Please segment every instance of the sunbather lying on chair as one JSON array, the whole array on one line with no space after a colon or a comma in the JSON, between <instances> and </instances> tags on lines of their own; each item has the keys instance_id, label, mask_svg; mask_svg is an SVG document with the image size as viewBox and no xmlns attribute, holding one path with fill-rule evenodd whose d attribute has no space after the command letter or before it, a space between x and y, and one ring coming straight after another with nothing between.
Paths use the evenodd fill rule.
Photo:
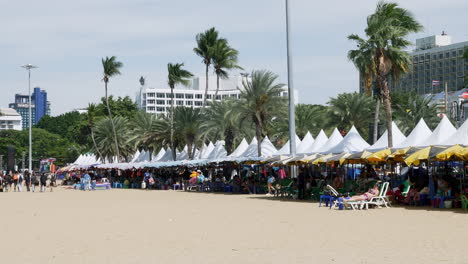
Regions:
<instances>
[{"instance_id":1,"label":"sunbather lying on chair","mask_svg":"<svg viewBox=\"0 0 468 264\"><path fill-rule=\"evenodd\" d=\"M357 195L348 198L344 198L343 202L361 201L367 201L371 199L373 197L375 197L379 195L379 188L377 184L375 184L373 188L369 189L367 192Z\"/></svg>"}]
</instances>

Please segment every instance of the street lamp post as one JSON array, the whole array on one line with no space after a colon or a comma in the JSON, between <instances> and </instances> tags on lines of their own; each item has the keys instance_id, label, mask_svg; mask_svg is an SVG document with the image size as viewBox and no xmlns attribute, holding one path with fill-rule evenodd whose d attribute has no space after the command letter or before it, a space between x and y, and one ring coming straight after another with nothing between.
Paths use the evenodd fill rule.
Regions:
<instances>
[{"instance_id":1,"label":"street lamp post","mask_svg":"<svg viewBox=\"0 0 468 264\"><path fill-rule=\"evenodd\" d=\"M290 154L294 157L296 154L296 144L295 121L295 109L294 100L293 77L293 66L291 50L290 26L290 13L289 0L285 0L286 12L286 29L287 51L287 60L288 82L288 86L289 108L289 130L290 138L289 136L290 142Z\"/></svg>"},{"instance_id":2,"label":"street lamp post","mask_svg":"<svg viewBox=\"0 0 468 264\"><path fill-rule=\"evenodd\" d=\"M32 170L32 110L31 103L32 105L31 90L31 69L37 68L38 67L30 64L25 64L27 65L20 66L28 71L28 90L29 100L28 104L29 110L29 163L28 170L31 174Z\"/></svg>"}]
</instances>

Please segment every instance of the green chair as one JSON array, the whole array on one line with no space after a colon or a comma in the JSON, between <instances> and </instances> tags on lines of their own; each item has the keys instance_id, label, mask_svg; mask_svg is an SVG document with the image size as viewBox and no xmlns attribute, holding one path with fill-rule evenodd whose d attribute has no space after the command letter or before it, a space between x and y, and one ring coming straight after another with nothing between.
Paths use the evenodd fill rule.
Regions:
<instances>
[{"instance_id":1,"label":"green chair","mask_svg":"<svg viewBox=\"0 0 468 264\"><path fill-rule=\"evenodd\" d=\"M466 210L468 210L468 198L464 195L460 195L460 199L462 204L462 208Z\"/></svg>"}]
</instances>

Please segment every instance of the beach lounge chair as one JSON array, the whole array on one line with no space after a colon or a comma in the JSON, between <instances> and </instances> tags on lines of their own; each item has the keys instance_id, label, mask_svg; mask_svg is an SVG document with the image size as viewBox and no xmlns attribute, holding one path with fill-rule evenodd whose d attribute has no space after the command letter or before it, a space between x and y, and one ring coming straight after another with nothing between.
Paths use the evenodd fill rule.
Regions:
<instances>
[{"instance_id":1,"label":"beach lounge chair","mask_svg":"<svg viewBox=\"0 0 468 264\"><path fill-rule=\"evenodd\" d=\"M328 207L328 203L330 203L330 209L333 200L338 198L339 194L337 190L332 187L332 186L327 184L326 186L326 190L327 188L331 194L326 195L326 194L321 195L319 201L319 207L321 207L322 202L324 199Z\"/></svg>"},{"instance_id":2,"label":"beach lounge chair","mask_svg":"<svg viewBox=\"0 0 468 264\"><path fill-rule=\"evenodd\" d=\"M382 185L378 196L374 197L373 197L368 201L362 201L361 208L361 209L365 207L367 209L368 209L369 204L378 206L380 209L383 205L384 206L387 208L389 208L390 202L386 194L388 194L387 193L389 186L389 182L384 182Z\"/></svg>"}]
</instances>

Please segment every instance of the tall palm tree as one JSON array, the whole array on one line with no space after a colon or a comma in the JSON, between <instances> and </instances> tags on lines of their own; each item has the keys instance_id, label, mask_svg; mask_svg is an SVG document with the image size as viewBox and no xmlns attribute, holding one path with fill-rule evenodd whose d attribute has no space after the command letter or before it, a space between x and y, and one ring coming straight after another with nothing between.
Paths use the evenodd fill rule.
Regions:
<instances>
[{"instance_id":1,"label":"tall palm tree","mask_svg":"<svg viewBox=\"0 0 468 264\"><path fill-rule=\"evenodd\" d=\"M171 147L173 154L173 159L176 160L176 150L174 144L174 89L176 85L190 86L190 82L189 78L190 78L194 75L188 71L183 69L184 63L175 63L177 64L168 63L167 67L168 71L168 84L171 89L171 109L170 113L171 119Z\"/></svg>"},{"instance_id":2,"label":"tall palm tree","mask_svg":"<svg viewBox=\"0 0 468 264\"><path fill-rule=\"evenodd\" d=\"M209 78L208 80L209 67L212 63L213 55L213 48L218 41L224 42L228 42L224 39L220 39L218 31L213 27L204 32L197 34L196 38L197 46L193 49L196 55L200 56L203 60L202 61L205 65L205 74L206 80L205 95L203 103L203 107L207 106L206 105L208 90L208 84Z\"/></svg>"},{"instance_id":3,"label":"tall palm tree","mask_svg":"<svg viewBox=\"0 0 468 264\"><path fill-rule=\"evenodd\" d=\"M99 150L99 149L97 146L94 134L94 128L96 121L96 115L97 109L95 104L90 103L88 106L86 114L86 125L90 131L91 137L93 142L93 146L97 153L99 157L103 159L103 157Z\"/></svg>"},{"instance_id":4,"label":"tall palm tree","mask_svg":"<svg viewBox=\"0 0 468 264\"><path fill-rule=\"evenodd\" d=\"M111 122L112 128L112 133L114 137L114 142L118 159L120 159L120 153L118 144L116 131L111 111L109 104L108 95L108 83L111 77L121 74L120 70L123 66L123 63L118 61L117 62L117 57L113 56L111 58L107 57L102 59L103 73L103 80L105 84L105 96L108 113Z\"/></svg>"},{"instance_id":5,"label":"tall palm tree","mask_svg":"<svg viewBox=\"0 0 468 264\"><path fill-rule=\"evenodd\" d=\"M174 113L174 127L177 132L184 140L188 148L188 155L190 160L194 158L195 151L192 151L196 148L194 146L196 143L197 137L200 133L200 129L204 118L202 114L201 109L197 108L180 106L175 108Z\"/></svg>"},{"instance_id":6,"label":"tall palm tree","mask_svg":"<svg viewBox=\"0 0 468 264\"><path fill-rule=\"evenodd\" d=\"M212 56L212 60L214 71L217 77L217 87L213 101L215 100L218 94L220 86L220 79L227 79L229 76L229 70L238 69L243 70L243 68L237 64L238 60L238 51L228 45L227 41L219 40L214 45L211 50Z\"/></svg>"},{"instance_id":7,"label":"tall palm tree","mask_svg":"<svg viewBox=\"0 0 468 264\"><path fill-rule=\"evenodd\" d=\"M150 152L150 159L151 161L153 151L158 148L162 146L161 141L159 134L160 132L157 127L158 118L156 115L144 112L145 111L139 111L131 121L132 129L132 136L131 140L136 148L144 148Z\"/></svg>"},{"instance_id":8,"label":"tall palm tree","mask_svg":"<svg viewBox=\"0 0 468 264\"><path fill-rule=\"evenodd\" d=\"M129 140L130 138L130 132L128 122L124 117L117 116L112 119L108 117L97 121L95 127L94 126L96 140L96 144L103 158L107 158L109 161L113 161L113 158L116 157L120 160L121 159L126 159L134 153L134 148ZM116 138L112 135L114 128L118 133ZM116 139L118 143L117 146L113 144ZM121 155L120 158L116 155Z\"/></svg>"},{"instance_id":9,"label":"tall palm tree","mask_svg":"<svg viewBox=\"0 0 468 264\"><path fill-rule=\"evenodd\" d=\"M255 132L258 142L258 156L261 156L261 143L265 130L270 122L278 117L281 113L286 111L286 99L279 94L283 91L284 84L275 83L279 77L270 71L262 70L256 70L251 73L251 80L243 82L244 89L241 92L241 100L239 108L242 117L250 119L255 125Z\"/></svg>"},{"instance_id":10,"label":"tall palm tree","mask_svg":"<svg viewBox=\"0 0 468 264\"><path fill-rule=\"evenodd\" d=\"M377 4L376 11L367 18L367 27L365 30L368 40L369 49L372 51L375 65L374 69L377 86L380 90L384 101L386 124L388 135L388 146L393 147L392 126L392 110L390 92L388 85L389 78L393 78L393 80L397 80L401 74L406 73L411 62L409 54L405 50L410 43L405 39L408 34L418 32L423 28L408 10L398 7L398 3L389 3L382 1ZM359 41L357 42L367 42L356 35L351 35L349 38Z\"/></svg>"}]
</instances>

